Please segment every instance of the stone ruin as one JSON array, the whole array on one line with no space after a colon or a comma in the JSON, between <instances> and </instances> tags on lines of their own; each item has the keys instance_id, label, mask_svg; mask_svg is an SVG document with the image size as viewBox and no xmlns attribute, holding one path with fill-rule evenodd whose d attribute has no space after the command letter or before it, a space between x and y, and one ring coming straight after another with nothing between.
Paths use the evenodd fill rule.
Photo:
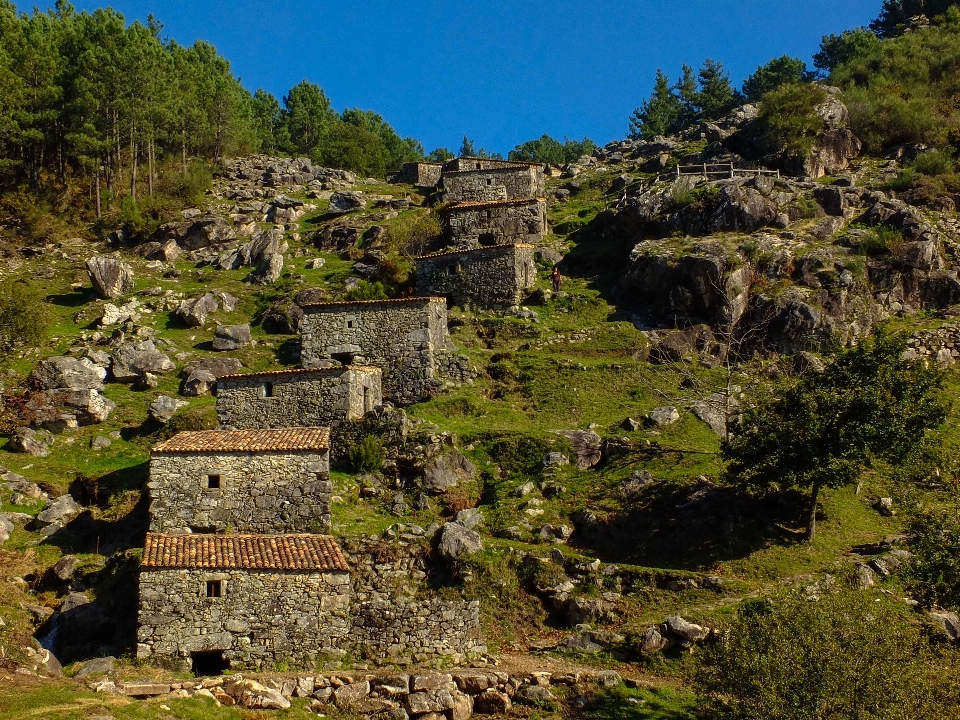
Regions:
<instances>
[{"instance_id":1,"label":"stone ruin","mask_svg":"<svg viewBox=\"0 0 960 720\"><path fill-rule=\"evenodd\" d=\"M416 259L415 286L419 295L445 296L453 304L465 307L473 306L495 310L504 310L519 305L523 291L535 286L537 275L533 244L517 243L441 253L421 257Z\"/></svg>"},{"instance_id":2,"label":"stone ruin","mask_svg":"<svg viewBox=\"0 0 960 720\"><path fill-rule=\"evenodd\" d=\"M402 169L389 180L394 183L402 183L422 188L434 188L439 184L443 167L442 163L422 162L409 162L403 164Z\"/></svg>"},{"instance_id":3,"label":"stone ruin","mask_svg":"<svg viewBox=\"0 0 960 720\"><path fill-rule=\"evenodd\" d=\"M502 245L516 242L538 244L547 231L546 200L539 198L492 201L464 201L448 207L444 210L445 223L451 245L458 249L468 249L483 246Z\"/></svg>"},{"instance_id":4,"label":"stone ruin","mask_svg":"<svg viewBox=\"0 0 960 720\"><path fill-rule=\"evenodd\" d=\"M217 381L217 411L222 429L270 428L319 426L333 428L341 423L362 419L364 415L382 404L381 369L374 367L346 366L288 369L256 373L232 374L219 377Z\"/></svg>"},{"instance_id":5,"label":"stone ruin","mask_svg":"<svg viewBox=\"0 0 960 720\"><path fill-rule=\"evenodd\" d=\"M440 356L448 353L452 348L447 327L447 307L443 297L417 297L400 299L306 304L302 306L304 314L301 324L301 362L307 369L338 364L365 364L379 367L383 372L383 391L388 398L402 405L429 399L440 386Z\"/></svg>"}]
</instances>

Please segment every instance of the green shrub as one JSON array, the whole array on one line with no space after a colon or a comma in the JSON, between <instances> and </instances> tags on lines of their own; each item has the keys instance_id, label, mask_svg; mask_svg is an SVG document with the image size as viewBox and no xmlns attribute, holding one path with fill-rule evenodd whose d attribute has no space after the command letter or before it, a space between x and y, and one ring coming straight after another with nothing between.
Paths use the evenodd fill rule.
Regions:
<instances>
[{"instance_id":1,"label":"green shrub","mask_svg":"<svg viewBox=\"0 0 960 720\"><path fill-rule=\"evenodd\" d=\"M358 301L387 299L387 295L383 283L379 282L371 282L364 280L360 280L355 288L347 292L345 298L350 301Z\"/></svg>"},{"instance_id":2,"label":"green shrub","mask_svg":"<svg viewBox=\"0 0 960 720\"><path fill-rule=\"evenodd\" d=\"M367 435L360 442L348 447L347 455L349 462L356 471L362 473L370 473L377 472L381 469L384 459L384 449L380 439L372 435Z\"/></svg>"},{"instance_id":3,"label":"green shrub","mask_svg":"<svg viewBox=\"0 0 960 720\"><path fill-rule=\"evenodd\" d=\"M901 192L908 190L913 184L917 177L917 171L912 167L905 167L894 179L887 181L887 187L896 191Z\"/></svg>"},{"instance_id":4,"label":"green shrub","mask_svg":"<svg viewBox=\"0 0 960 720\"><path fill-rule=\"evenodd\" d=\"M818 85L810 83L796 83L784 85L764 95L762 99L759 116L765 128L767 144L771 152L785 152L792 155L806 156L812 148L815 137L823 129L823 121L815 109L828 97L826 91Z\"/></svg>"},{"instance_id":5,"label":"green shrub","mask_svg":"<svg viewBox=\"0 0 960 720\"><path fill-rule=\"evenodd\" d=\"M192 162L187 167L186 171L180 170L175 171L169 170L161 175L157 185L159 191L193 205L200 205L203 201L205 192L212 187L213 174L210 165L204 162Z\"/></svg>"},{"instance_id":6,"label":"green shrub","mask_svg":"<svg viewBox=\"0 0 960 720\"><path fill-rule=\"evenodd\" d=\"M406 213L397 218L388 228L388 244L390 248L412 256L419 256L428 252L433 241L443 233L443 227L436 215L431 211L426 212Z\"/></svg>"},{"instance_id":7,"label":"green shrub","mask_svg":"<svg viewBox=\"0 0 960 720\"><path fill-rule=\"evenodd\" d=\"M46 335L46 305L43 297L24 282L11 282L0 283L0 349L7 350L20 346L35 347L42 343Z\"/></svg>"},{"instance_id":8,"label":"green shrub","mask_svg":"<svg viewBox=\"0 0 960 720\"><path fill-rule=\"evenodd\" d=\"M951 153L945 150L932 150L919 154L912 164L913 169L917 172L927 176L935 177L952 172L954 165L954 160Z\"/></svg>"},{"instance_id":9,"label":"green shrub","mask_svg":"<svg viewBox=\"0 0 960 720\"><path fill-rule=\"evenodd\" d=\"M857 53L840 64L831 72L830 81L844 90L852 129L863 142L865 151L875 153L902 143L925 143L938 146L946 145L949 130L960 125L960 108L954 100L960 93L960 14L953 10L942 25L878 42L873 41L860 47Z\"/></svg>"},{"instance_id":10,"label":"green shrub","mask_svg":"<svg viewBox=\"0 0 960 720\"><path fill-rule=\"evenodd\" d=\"M176 413L165 428L165 434L171 436L179 432L184 431L212 430L218 427L219 422L215 406L211 405L203 405L195 407L186 408Z\"/></svg>"},{"instance_id":11,"label":"green shrub","mask_svg":"<svg viewBox=\"0 0 960 720\"><path fill-rule=\"evenodd\" d=\"M866 255L880 255L894 253L902 248L904 241L902 230L887 226L878 226L870 229L869 233L861 236L857 248L862 253Z\"/></svg>"},{"instance_id":12,"label":"green shrub","mask_svg":"<svg viewBox=\"0 0 960 720\"><path fill-rule=\"evenodd\" d=\"M942 510L931 510L915 513L910 522L911 549L915 559L907 572L909 583L915 595L928 606L936 606L953 609L960 609L960 522L955 508L949 512Z\"/></svg>"},{"instance_id":13,"label":"green shrub","mask_svg":"<svg viewBox=\"0 0 960 720\"><path fill-rule=\"evenodd\" d=\"M932 657L917 625L906 620L900 607L871 593L842 589L820 591L816 603L800 593L779 596L771 602L748 602L718 640L708 644L696 658L692 684L710 718L745 720L802 720L818 718L870 718L874 719L937 718L955 699L955 682L938 687L937 673L931 674Z\"/></svg>"}]
</instances>

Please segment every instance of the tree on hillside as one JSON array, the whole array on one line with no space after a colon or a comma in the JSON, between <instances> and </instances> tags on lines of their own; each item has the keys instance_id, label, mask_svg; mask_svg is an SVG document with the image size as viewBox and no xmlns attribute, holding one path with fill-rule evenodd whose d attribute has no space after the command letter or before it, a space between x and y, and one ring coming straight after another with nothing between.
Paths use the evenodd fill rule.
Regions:
<instances>
[{"instance_id":1,"label":"tree on hillside","mask_svg":"<svg viewBox=\"0 0 960 720\"><path fill-rule=\"evenodd\" d=\"M322 88L304 79L283 97L284 108L282 116L282 120L290 145L281 149L292 154L309 155L321 144L327 131L339 118Z\"/></svg>"},{"instance_id":2,"label":"tree on hillside","mask_svg":"<svg viewBox=\"0 0 960 720\"><path fill-rule=\"evenodd\" d=\"M823 36L819 51L813 55L813 65L824 75L828 75L838 66L860 56L868 54L873 51L880 41L876 34L867 29L861 27L851 30L845 30L839 35L832 34Z\"/></svg>"},{"instance_id":3,"label":"tree on hillside","mask_svg":"<svg viewBox=\"0 0 960 720\"><path fill-rule=\"evenodd\" d=\"M477 151L474 142L465 135L458 153L460 157L476 157Z\"/></svg>"},{"instance_id":4,"label":"tree on hillside","mask_svg":"<svg viewBox=\"0 0 960 720\"><path fill-rule=\"evenodd\" d=\"M443 147L437 147L426 156L426 160L433 162L444 162L454 158L455 156L453 152L447 148Z\"/></svg>"},{"instance_id":5,"label":"tree on hillside","mask_svg":"<svg viewBox=\"0 0 960 720\"><path fill-rule=\"evenodd\" d=\"M911 18L921 15L926 16L928 20L933 20L947 13L948 9L959 4L958 0L884 0L880 15L870 23L870 29L882 38L896 37L902 35Z\"/></svg>"},{"instance_id":6,"label":"tree on hillside","mask_svg":"<svg viewBox=\"0 0 960 720\"><path fill-rule=\"evenodd\" d=\"M593 141L587 138L580 142L564 138L564 143L560 142L544 133L540 138L522 143L509 152L508 156L509 160L547 163L559 166L576 160L583 155L592 153L597 147Z\"/></svg>"},{"instance_id":7,"label":"tree on hillside","mask_svg":"<svg viewBox=\"0 0 960 720\"><path fill-rule=\"evenodd\" d=\"M948 410L941 396L943 377L939 371L925 367L921 362L901 359L907 343L903 337L879 333L870 340L839 353L822 373L807 373L775 397L762 399L746 410L740 427L723 447L722 454L729 463L725 473L729 483L754 491L793 487L809 490L807 537L811 542L815 537L817 505L821 488L836 488L856 483L862 471L876 459L895 464L902 463L923 440L926 432L942 423Z\"/></svg>"},{"instance_id":8,"label":"tree on hillside","mask_svg":"<svg viewBox=\"0 0 960 720\"><path fill-rule=\"evenodd\" d=\"M669 78L658 68L653 92L649 98L641 102L640 106L635 109L629 119L629 136L634 139L649 138L660 135L664 135L673 128L681 116L683 109L682 103L671 89Z\"/></svg>"},{"instance_id":9,"label":"tree on hillside","mask_svg":"<svg viewBox=\"0 0 960 720\"><path fill-rule=\"evenodd\" d=\"M735 720L899 720L931 720L941 717L957 700L957 682L942 679L947 673L931 673L934 658L917 624L908 621L901 606L870 593L839 588L822 590L816 602L799 593L784 594L769 600L747 601L716 639L695 656L692 680L702 708L711 718Z\"/></svg>"},{"instance_id":10,"label":"tree on hillside","mask_svg":"<svg viewBox=\"0 0 960 720\"><path fill-rule=\"evenodd\" d=\"M698 73L698 90L696 98L699 119L711 120L723 117L738 105L741 99L731 84L729 75L724 69L722 63L708 58Z\"/></svg>"},{"instance_id":11,"label":"tree on hillside","mask_svg":"<svg viewBox=\"0 0 960 720\"><path fill-rule=\"evenodd\" d=\"M251 106L254 128L258 143L258 151L265 154L275 153L278 144L275 129L281 120L281 107L277 98L270 93L262 89L258 89L253 96Z\"/></svg>"},{"instance_id":12,"label":"tree on hillside","mask_svg":"<svg viewBox=\"0 0 960 720\"><path fill-rule=\"evenodd\" d=\"M786 84L807 82L813 79L812 75L807 69L805 62L798 58L784 55L778 58L774 58L764 65L758 67L756 71L745 80L742 86L742 94L748 102L758 102L765 94Z\"/></svg>"},{"instance_id":13,"label":"tree on hillside","mask_svg":"<svg viewBox=\"0 0 960 720\"><path fill-rule=\"evenodd\" d=\"M671 87L668 78L662 71L658 70L652 95L635 109L629 119L629 134L633 139L648 138L682 130L701 121L718 119L737 106L741 99L730 83L729 75L725 72L720 62L708 58L697 74L690 66L683 64L678 81Z\"/></svg>"}]
</instances>

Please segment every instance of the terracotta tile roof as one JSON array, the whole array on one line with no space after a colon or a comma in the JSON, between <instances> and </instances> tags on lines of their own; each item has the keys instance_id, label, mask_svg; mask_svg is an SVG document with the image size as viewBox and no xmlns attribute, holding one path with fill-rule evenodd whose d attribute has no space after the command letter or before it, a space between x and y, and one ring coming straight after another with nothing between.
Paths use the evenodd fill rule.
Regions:
<instances>
[{"instance_id":1,"label":"terracotta tile roof","mask_svg":"<svg viewBox=\"0 0 960 720\"><path fill-rule=\"evenodd\" d=\"M495 245L459 250L447 251L429 254L415 258L416 261L441 257L486 251L490 251L507 248L534 248L534 244L524 243L506 243Z\"/></svg>"},{"instance_id":2,"label":"terracotta tile roof","mask_svg":"<svg viewBox=\"0 0 960 720\"><path fill-rule=\"evenodd\" d=\"M520 199L489 201L462 201L448 207L446 211L470 210L506 206L517 206L542 203L546 202L545 198L527 198Z\"/></svg>"},{"instance_id":3,"label":"terracotta tile roof","mask_svg":"<svg viewBox=\"0 0 960 720\"><path fill-rule=\"evenodd\" d=\"M141 566L157 568L249 569L322 571L337 570L348 571L349 567L335 539L329 536L306 534L271 535L237 534L218 535L208 534L161 534L147 533Z\"/></svg>"},{"instance_id":4,"label":"terracotta tile roof","mask_svg":"<svg viewBox=\"0 0 960 720\"><path fill-rule=\"evenodd\" d=\"M317 368L294 368L248 373L238 373L219 376L217 380L232 379L240 379L249 378L254 379L262 377L272 377L286 375L314 375L331 374L351 370L375 372L383 372L380 368L369 366L342 365L338 366Z\"/></svg>"},{"instance_id":5,"label":"terracotta tile roof","mask_svg":"<svg viewBox=\"0 0 960 720\"><path fill-rule=\"evenodd\" d=\"M327 302L307 303L301 306L301 309L314 308L328 308L359 306L370 306L384 304L421 303L425 302L442 303L446 303L445 298L435 297L410 297L406 298L402 298L370 300Z\"/></svg>"},{"instance_id":6,"label":"terracotta tile roof","mask_svg":"<svg viewBox=\"0 0 960 720\"><path fill-rule=\"evenodd\" d=\"M406 166L423 165L434 166L438 166L442 167L445 163L440 162L416 161L407 162L402 165Z\"/></svg>"},{"instance_id":7,"label":"terracotta tile roof","mask_svg":"<svg viewBox=\"0 0 960 720\"><path fill-rule=\"evenodd\" d=\"M153 449L153 453L192 453L237 452L304 451L329 449L329 428L305 427L295 428L232 430L187 431L181 432Z\"/></svg>"}]
</instances>

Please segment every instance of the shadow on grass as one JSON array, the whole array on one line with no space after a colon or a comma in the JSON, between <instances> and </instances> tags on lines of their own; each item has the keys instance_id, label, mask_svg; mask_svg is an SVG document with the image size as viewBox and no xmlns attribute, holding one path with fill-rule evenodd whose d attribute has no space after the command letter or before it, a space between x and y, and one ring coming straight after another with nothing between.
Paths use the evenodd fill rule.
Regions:
<instances>
[{"instance_id":1,"label":"shadow on grass","mask_svg":"<svg viewBox=\"0 0 960 720\"><path fill-rule=\"evenodd\" d=\"M95 294L92 288L80 288L72 292L68 293L50 294L46 299L52 304L64 307L80 307L85 305L95 299Z\"/></svg>"},{"instance_id":2,"label":"shadow on grass","mask_svg":"<svg viewBox=\"0 0 960 720\"><path fill-rule=\"evenodd\" d=\"M589 550L605 562L618 562L652 567L697 571L707 570L722 562L746 558L756 551L776 545L787 546L803 542L805 497L793 491L772 494L759 498L748 496L734 489L702 481L691 484L658 483L645 488L624 500L624 509L589 529L576 533L570 543Z\"/></svg>"}]
</instances>

